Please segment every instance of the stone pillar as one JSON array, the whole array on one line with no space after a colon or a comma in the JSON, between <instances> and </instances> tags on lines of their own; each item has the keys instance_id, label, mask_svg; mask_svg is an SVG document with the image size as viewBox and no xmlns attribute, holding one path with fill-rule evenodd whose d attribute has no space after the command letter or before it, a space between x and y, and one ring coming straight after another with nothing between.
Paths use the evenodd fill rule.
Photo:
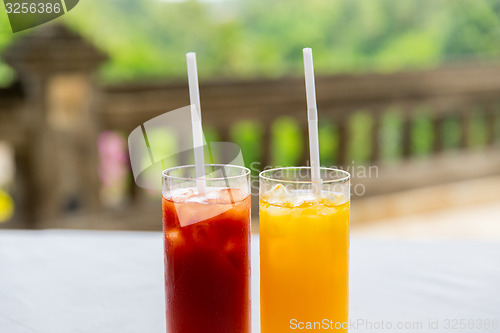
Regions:
<instances>
[{"instance_id":1,"label":"stone pillar","mask_svg":"<svg viewBox=\"0 0 500 333\"><path fill-rule=\"evenodd\" d=\"M92 106L97 92L94 80L94 73L102 62L106 60L106 56L79 36L61 25L49 25L38 29L32 34L20 39L4 53L4 60L15 69L26 93L26 102L23 112L23 119L28 129L28 157L23 160L30 164L21 167L30 174L24 191L25 195L23 202L29 205L22 208L27 211L28 224L33 228L43 227L66 213L95 210L99 205L99 187L97 146L98 124Z\"/></svg>"}]
</instances>

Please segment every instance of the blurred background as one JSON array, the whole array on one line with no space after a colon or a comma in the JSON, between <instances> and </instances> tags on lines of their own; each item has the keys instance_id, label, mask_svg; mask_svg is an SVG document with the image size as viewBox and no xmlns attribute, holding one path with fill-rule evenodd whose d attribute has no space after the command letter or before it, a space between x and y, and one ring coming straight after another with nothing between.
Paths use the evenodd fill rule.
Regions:
<instances>
[{"instance_id":1,"label":"blurred background","mask_svg":"<svg viewBox=\"0 0 500 333\"><path fill-rule=\"evenodd\" d=\"M127 136L134 128L157 115L189 104L186 74L185 53L193 50L197 53L204 127L208 141L233 141L241 146L246 163L255 176L266 166L306 165L308 160L306 110L303 76L302 47L313 47L320 122L320 152L322 165L341 167L353 174L352 233L373 237L447 237L500 238L500 0L308 0L133 0L85 1L55 22L13 35L4 11L0 17L0 228L48 228L161 230L159 194L140 189L133 182L128 157ZM179 142L168 132L157 132L152 139L172 151Z\"/></svg>"}]
</instances>

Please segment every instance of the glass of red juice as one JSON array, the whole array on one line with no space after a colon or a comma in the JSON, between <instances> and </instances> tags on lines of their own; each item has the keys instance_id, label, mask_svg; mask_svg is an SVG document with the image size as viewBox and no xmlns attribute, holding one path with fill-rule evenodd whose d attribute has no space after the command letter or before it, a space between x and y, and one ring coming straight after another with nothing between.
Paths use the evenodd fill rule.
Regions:
<instances>
[{"instance_id":1,"label":"glass of red juice","mask_svg":"<svg viewBox=\"0 0 500 333\"><path fill-rule=\"evenodd\" d=\"M199 189L195 175L195 166L181 166L163 171L162 212L165 259L165 282L167 333L194 333L227 332L250 333L250 170L241 166L208 164L205 167L204 191Z\"/></svg>"}]
</instances>

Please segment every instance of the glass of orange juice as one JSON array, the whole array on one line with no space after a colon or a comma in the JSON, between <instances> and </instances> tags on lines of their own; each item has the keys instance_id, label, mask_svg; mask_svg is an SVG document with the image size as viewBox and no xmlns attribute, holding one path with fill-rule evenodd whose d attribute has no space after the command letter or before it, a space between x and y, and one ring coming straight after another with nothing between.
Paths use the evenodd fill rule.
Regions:
<instances>
[{"instance_id":1,"label":"glass of orange juice","mask_svg":"<svg viewBox=\"0 0 500 333\"><path fill-rule=\"evenodd\" d=\"M266 333L293 332L304 328L309 332L331 330L338 332L347 332L348 320L348 290L350 229L349 228L350 204L350 174L342 170L327 168L320 169L322 183L318 186L311 182L311 167L292 167L266 170L260 173L260 192L259 209L260 231L261 317L261 332Z\"/></svg>"}]
</instances>

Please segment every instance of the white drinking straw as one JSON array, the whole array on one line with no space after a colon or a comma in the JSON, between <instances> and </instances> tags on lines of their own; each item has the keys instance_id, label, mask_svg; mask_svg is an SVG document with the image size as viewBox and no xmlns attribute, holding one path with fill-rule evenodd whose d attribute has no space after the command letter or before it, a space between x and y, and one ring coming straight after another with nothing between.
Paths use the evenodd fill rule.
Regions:
<instances>
[{"instance_id":1,"label":"white drinking straw","mask_svg":"<svg viewBox=\"0 0 500 333\"><path fill-rule=\"evenodd\" d=\"M188 76L191 111L191 116L193 139L196 181L198 193L204 194L206 190L204 158L204 149L203 134L201 120L201 108L199 92L198 76L197 72L196 55L193 51L186 54Z\"/></svg>"},{"instance_id":2,"label":"white drinking straw","mask_svg":"<svg viewBox=\"0 0 500 333\"><path fill-rule=\"evenodd\" d=\"M308 113L308 124L309 142L312 184L313 192L318 196L321 192L321 184L322 182L320 174L319 144L318 133L318 121L315 85L313 61L311 48L303 48L304 67L305 75L306 94Z\"/></svg>"}]
</instances>

